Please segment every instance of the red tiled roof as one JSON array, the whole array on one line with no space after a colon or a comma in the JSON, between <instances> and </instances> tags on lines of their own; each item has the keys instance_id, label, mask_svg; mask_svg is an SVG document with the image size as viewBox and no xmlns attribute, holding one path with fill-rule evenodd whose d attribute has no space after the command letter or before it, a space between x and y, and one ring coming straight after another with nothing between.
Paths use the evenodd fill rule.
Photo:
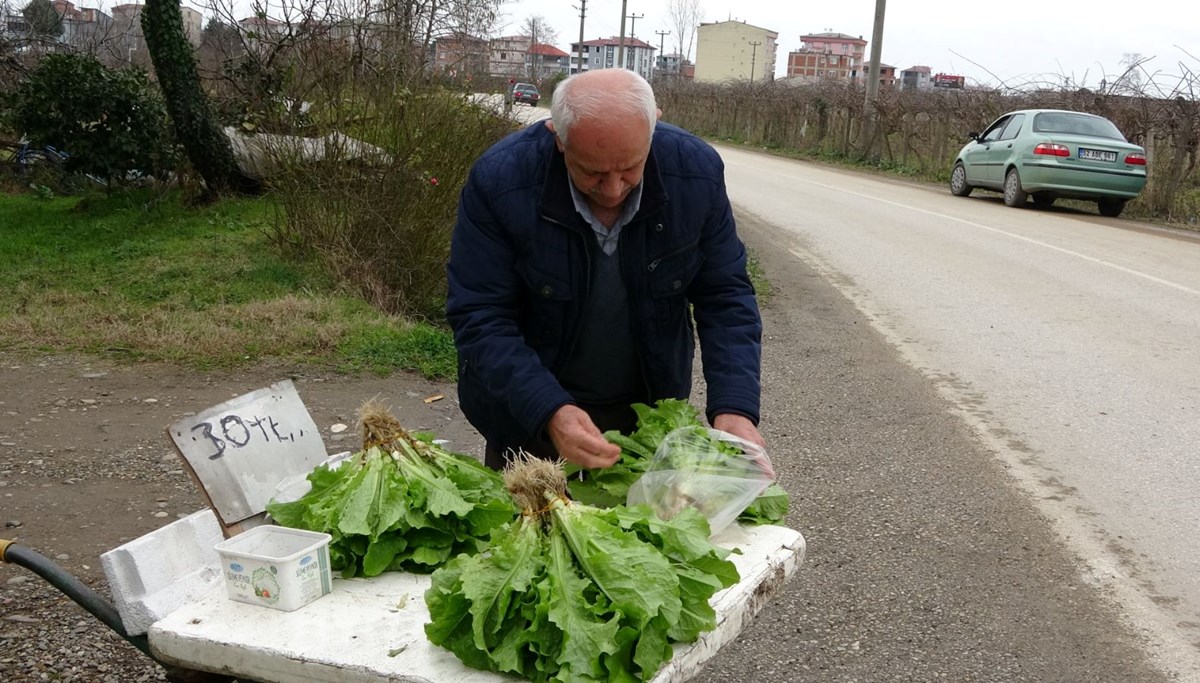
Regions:
<instances>
[{"instance_id":1,"label":"red tiled roof","mask_svg":"<svg viewBox=\"0 0 1200 683\"><path fill-rule=\"evenodd\" d=\"M569 54L551 45L541 43L537 43L529 47L528 54L539 55L546 57L554 57L556 58L569 56Z\"/></svg>"}]
</instances>

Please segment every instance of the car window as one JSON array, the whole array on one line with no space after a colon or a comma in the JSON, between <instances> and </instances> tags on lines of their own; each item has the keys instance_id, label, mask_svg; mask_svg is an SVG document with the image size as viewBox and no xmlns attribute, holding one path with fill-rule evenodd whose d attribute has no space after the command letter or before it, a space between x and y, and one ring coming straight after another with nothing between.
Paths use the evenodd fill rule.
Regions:
<instances>
[{"instance_id":1,"label":"car window","mask_svg":"<svg viewBox=\"0 0 1200 683\"><path fill-rule=\"evenodd\" d=\"M1016 138L1021 128L1026 117L1025 113L1012 116L999 139L1002 140L1011 140Z\"/></svg>"},{"instance_id":2,"label":"car window","mask_svg":"<svg viewBox=\"0 0 1200 683\"><path fill-rule=\"evenodd\" d=\"M982 139L985 142L993 142L998 140L1004 128L1005 124L1009 121L1010 117L1004 117L996 122L983 134Z\"/></svg>"},{"instance_id":3,"label":"car window","mask_svg":"<svg viewBox=\"0 0 1200 683\"><path fill-rule=\"evenodd\" d=\"M1122 141L1126 140L1118 128L1110 121L1102 117L1092 115L1070 112L1043 112L1036 115L1033 122L1033 130L1040 133L1086 135L1114 139Z\"/></svg>"}]
</instances>

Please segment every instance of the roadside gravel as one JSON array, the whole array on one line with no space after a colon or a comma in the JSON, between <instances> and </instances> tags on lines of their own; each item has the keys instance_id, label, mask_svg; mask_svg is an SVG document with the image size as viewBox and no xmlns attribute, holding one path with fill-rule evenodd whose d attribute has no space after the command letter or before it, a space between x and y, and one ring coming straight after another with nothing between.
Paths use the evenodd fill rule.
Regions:
<instances>
[{"instance_id":1,"label":"roadside gravel","mask_svg":"<svg viewBox=\"0 0 1200 683\"><path fill-rule=\"evenodd\" d=\"M290 377L332 452L353 446L355 430L333 433L333 424L354 424L359 405L370 399L379 398L409 428L434 431L466 453L481 450L477 434L459 417L452 386L405 375L389 378L344 376L312 369L262 365L232 374L193 372L161 364L131 364L71 356L31 356L0 353L0 536L39 552L107 598L109 593L99 560L100 554L204 507L205 502L168 442L164 428L186 415ZM13 683L44 681L119 683L166 680L161 668L45 581L19 566L0 565L0 682ZM440 395L445 398L428 404L423 399Z\"/></svg>"}]
</instances>

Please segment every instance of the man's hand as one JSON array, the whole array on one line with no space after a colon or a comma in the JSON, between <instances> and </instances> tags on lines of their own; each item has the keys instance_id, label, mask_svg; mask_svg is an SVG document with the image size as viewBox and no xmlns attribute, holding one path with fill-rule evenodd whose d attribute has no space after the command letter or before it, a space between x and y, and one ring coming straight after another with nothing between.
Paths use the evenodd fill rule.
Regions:
<instances>
[{"instance_id":1,"label":"man's hand","mask_svg":"<svg viewBox=\"0 0 1200 683\"><path fill-rule=\"evenodd\" d=\"M560 456L569 462L590 469L609 467L619 460L621 453L620 447L607 441L585 411L574 405L566 404L559 408L550 419L548 426L549 435Z\"/></svg>"},{"instance_id":2,"label":"man's hand","mask_svg":"<svg viewBox=\"0 0 1200 683\"><path fill-rule=\"evenodd\" d=\"M750 442L765 448L765 442L755 424L749 419L740 414L718 414L713 421L713 428L732 434Z\"/></svg>"},{"instance_id":3,"label":"man's hand","mask_svg":"<svg viewBox=\"0 0 1200 683\"><path fill-rule=\"evenodd\" d=\"M716 429L731 434L765 449L765 441L756 426L750 419L738 414L720 414L714 417L712 427ZM759 463L769 475L774 476L773 468L768 460L764 460Z\"/></svg>"}]
</instances>

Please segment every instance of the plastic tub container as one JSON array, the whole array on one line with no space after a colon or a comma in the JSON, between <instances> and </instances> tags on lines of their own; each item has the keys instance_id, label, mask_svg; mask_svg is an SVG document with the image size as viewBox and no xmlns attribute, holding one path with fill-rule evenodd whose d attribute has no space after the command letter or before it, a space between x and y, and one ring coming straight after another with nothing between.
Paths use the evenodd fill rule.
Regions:
<instances>
[{"instance_id":1,"label":"plastic tub container","mask_svg":"<svg viewBox=\"0 0 1200 683\"><path fill-rule=\"evenodd\" d=\"M332 582L328 549L331 538L329 534L263 524L214 546L220 556L229 599L286 611L293 611L331 592Z\"/></svg>"}]
</instances>

